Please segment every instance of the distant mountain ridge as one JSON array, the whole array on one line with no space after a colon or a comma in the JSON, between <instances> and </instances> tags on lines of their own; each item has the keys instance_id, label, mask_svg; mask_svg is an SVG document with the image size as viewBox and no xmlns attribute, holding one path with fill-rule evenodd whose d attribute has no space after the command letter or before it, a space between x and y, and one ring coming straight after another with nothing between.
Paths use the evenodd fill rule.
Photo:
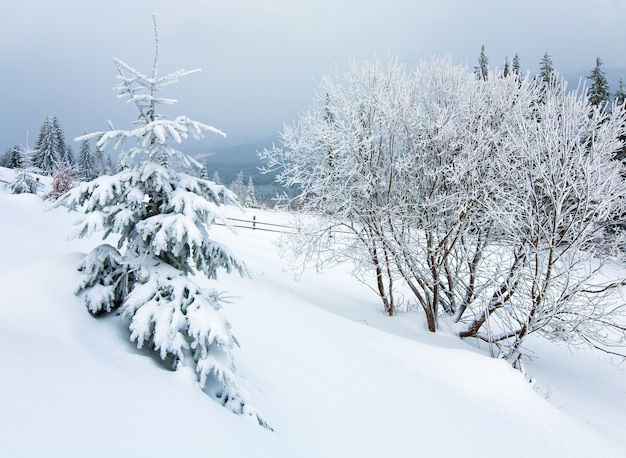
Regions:
<instances>
[{"instance_id":1,"label":"distant mountain ridge","mask_svg":"<svg viewBox=\"0 0 626 458\"><path fill-rule=\"evenodd\" d=\"M275 183L275 174L265 174L260 171L263 165L258 156L258 152L279 143L279 136L270 136L234 145L211 147L208 151L192 154L196 159L206 167L209 179L213 179L216 171L222 184L229 185L234 181L239 173L243 172L245 185L251 176L253 182L257 199L266 201L284 192L283 188Z\"/></svg>"},{"instance_id":2,"label":"distant mountain ridge","mask_svg":"<svg viewBox=\"0 0 626 458\"><path fill-rule=\"evenodd\" d=\"M271 148L274 143L277 143L279 137L267 137L235 145L213 147L207 152L194 154L194 157L206 166L210 178L216 170L225 184L233 180L240 171L243 171L246 177L252 176L255 183L267 181L273 181L273 175L271 178L263 174L259 170L262 164L258 156L258 152L266 148Z\"/></svg>"}]
</instances>

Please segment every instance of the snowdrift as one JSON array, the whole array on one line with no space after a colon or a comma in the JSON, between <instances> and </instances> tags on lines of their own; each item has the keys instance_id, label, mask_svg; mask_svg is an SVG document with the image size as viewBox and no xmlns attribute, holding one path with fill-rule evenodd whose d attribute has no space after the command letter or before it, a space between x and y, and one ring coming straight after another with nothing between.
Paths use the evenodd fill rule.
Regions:
<instances>
[{"instance_id":1,"label":"snowdrift","mask_svg":"<svg viewBox=\"0 0 626 458\"><path fill-rule=\"evenodd\" d=\"M384 317L374 295L351 276L349 267L295 277L275 244L278 233L240 228L236 236L221 227L212 227L212 236L230 247L249 265L251 280L223 273L216 282L205 282L225 291L230 300L223 308L242 347L234 355L246 387L276 432L267 431L251 420L230 413L199 390L192 370L167 371L149 351L137 349L120 317L92 318L74 293L78 280L77 263L100 239L67 241L77 216L60 209L45 211L48 205L35 196L0 194L0 436L0 455L10 457L210 456L229 457L455 457L525 457L529 456L620 457L626 449L626 374L601 354L587 350L570 353L567 349L531 339L538 356L526 366L537 382L532 384L506 364L446 333L428 334L419 313L405 313L393 318ZM280 223L289 220L286 214L254 211L257 221ZM229 208L234 218L251 217Z\"/></svg>"}]
</instances>

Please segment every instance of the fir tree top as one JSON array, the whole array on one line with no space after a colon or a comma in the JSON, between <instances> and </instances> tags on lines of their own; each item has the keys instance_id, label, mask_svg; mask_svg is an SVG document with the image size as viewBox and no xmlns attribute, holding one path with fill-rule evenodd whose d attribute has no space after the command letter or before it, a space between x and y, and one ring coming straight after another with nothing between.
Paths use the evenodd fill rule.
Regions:
<instances>
[{"instance_id":1,"label":"fir tree top","mask_svg":"<svg viewBox=\"0 0 626 458\"><path fill-rule=\"evenodd\" d=\"M596 107L604 107L609 101L610 97L609 84L605 72L601 69L602 61L598 56L596 59L596 65L588 77L591 81L588 93L589 102Z\"/></svg>"}]
</instances>

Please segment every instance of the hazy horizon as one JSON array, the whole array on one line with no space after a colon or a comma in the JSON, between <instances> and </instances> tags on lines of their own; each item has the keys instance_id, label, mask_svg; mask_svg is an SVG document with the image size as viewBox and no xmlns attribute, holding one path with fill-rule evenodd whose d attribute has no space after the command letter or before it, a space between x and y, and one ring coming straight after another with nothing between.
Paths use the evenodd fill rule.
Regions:
<instances>
[{"instance_id":1,"label":"hazy horizon","mask_svg":"<svg viewBox=\"0 0 626 458\"><path fill-rule=\"evenodd\" d=\"M626 14L626 2L597 0L592 8L583 0L530 1L521 6L494 0L481 0L469 3L461 0L426 1L392 0L304 0L300 2L239 0L210 4L198 0L164 1L80 0L24 0L0 5L0 36L5 44L0 50L0 59L5 67L0 93L4 117L0 127L0 152L14 144L34 143L46 115L57 115L69 141L84 132L106 130L109 118L118 128L128 128L135 116L134 108L118 100L112 89L116 83L115 56L144 73L151 72L154 49L152 14L156 14L159 22L161 75L181 69L203 68L201 73L188 76L161 94L181 100L171 111L173 115L184 114L225 131L229 137L207 136L202 147L239 144L276 134L311 106L316 83L325 74L344 69L352 61L396 56L410 68L431 54L449 55L454 62L474 67L484 44L491 68L500 67L518 53L522 68L536 74L543 53L548 52L561 75L590 73L600 55L605 70L616 68L626 69L626 30L621 23Z\"/></svg>"}]
</instances>

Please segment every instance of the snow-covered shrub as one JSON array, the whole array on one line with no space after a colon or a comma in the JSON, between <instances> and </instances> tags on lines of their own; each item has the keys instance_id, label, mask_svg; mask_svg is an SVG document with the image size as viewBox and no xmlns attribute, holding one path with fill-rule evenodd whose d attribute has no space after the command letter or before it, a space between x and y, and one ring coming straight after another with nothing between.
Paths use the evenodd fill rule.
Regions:
<instances>
[{"instance_id":1,"label":"snow-covered shrub","mask_svg":"<svg viewBox=\"0 0 626 458\"><path fill-rule=\"evenodd\" d=\"M615 104L609 112L595 108L584 94L569 92L548 71L542 81L515 75L481 78L448 60L434 57L423 61L411 74L394 59L386 66L376 60L354 65L344 74L323 79L312 109L282 132L282 145L260 152L267 171L278 172L277 183L300 190L295 197L307 222L288 235L286 246L301 265L319 267L348 260L378 294L387 313L393 314L395 292L400 284L423 309L429 330L437 331L441 317L456 323L461 337L486 341L495 354L515 359L523 340L531 333L570 343L586 342L604 349L626 344L626 305L608 296L626 284L624 279L602 279L601 269L609 253L618 253L625 245L608 231L621 221L626 196L625 165L615 159L626 137L626 110Z\"/></svg>"},{"instance_id":2,"label":"snow-covered shrub","mask_svg":"<svg viewBox=\"0 0 626 458\"><path fill-rule=\"evenodd\" d=\"M61 163L53 174L52 187L51 191L43 197L48 200L55 200L70 190L74 186L75 178L77 174L76 168L72 165L68 163Z\"/></svg>"},{"instance_id":3,"label":"snow-covered shrub","mask_svg":"<svg viewBox=\"0 0 626 458\"><path fill-rule=\"evenodd\" d=\"M238 204L234 194L223 186L175 170L173 164L198 165L195 160L169 145L169 141L180 143L189 136L200 139L205 131L223 134L218 129L182 116L169 120L156 114L155 106L162 103L171 104L174 100L155 97L156 91L191 72L181 71L161 77L157 75L158 37L155 20L155 35L157 39L157 57L150 77L142 74L120 60L115 60L121 82L116 88L121 97L135 103L139 111L139 125L130 130L114 130L89 134L76 140L97 138L97 149L103 149L108 145L121 148L128 141L132 146L122 153L122 170L114 176L102 176L88 183L83 183L59 199L58 204L84 212L86 216L79 224L75 236L84 238L100 230L105 238L114 233L117 237L117 248L104 243L88 254L79 269L85 274L78 290L91 314L97 315L115 310L129 323L130 337L140 348L147 347L157 352L164 362L176 369L186 365L193 367L203 390L235 413L248 415L266 427L270 426L256 410L239 384L232 353L238 343L221 309L218 291L202 288L193 281L192 275L200 274L214 280L219 269L246 275L246 266L225 247L209 238L209 227L217 221L233 229L218 207Z\"/></svg>"}]
</instances>

